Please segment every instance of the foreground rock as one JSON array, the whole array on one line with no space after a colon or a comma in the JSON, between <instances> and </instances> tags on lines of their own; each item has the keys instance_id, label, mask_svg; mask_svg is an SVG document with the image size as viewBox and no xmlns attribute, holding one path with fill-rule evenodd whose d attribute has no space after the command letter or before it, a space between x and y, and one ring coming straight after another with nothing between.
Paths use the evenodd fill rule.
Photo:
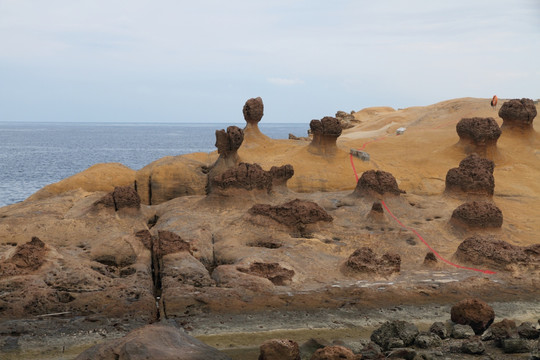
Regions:
<instances>
[{"instance_id":1,"label":"foreground rock","mask_svg":"<svg viewBox=\"0 0 540 360\"><path fill-rule=\"evenodd\" d=\"M495 184L493 173L495 164L491 160L478 156L477 154L473 153L460 162L459 167L450 169L447 173L445 183L447 192L456 192L465 194L467 196L474 195L493 196Z\"/></svg>"},{"instance_id":2,"label":"foreground rock","mask_svg":"<svg viewBox=\"0 0 540 360\"><path fill-rule=\"evenodd\" d=\"M358 181L355 189L352 195L361 197L366 196L378 199L388 195L399 195L405 192L400 190L394 176L388 172L377 170L369 170L362 174Z\"/></svg>"},{"instance_id":3,"label":"foreground rock","mask_svg":"<svg viewBox=\"0 0 540 360\"><path fill-rule=\"evenodd\" d=\"M451 309L451 320L458 324L471 326L474 331L477 335L481 334L493 323L495 316L493 308L483 301L479 299L466 299L454 305Z\"/></svg>"},{"instance_id":4,"label":"foreground rock","mask_svg":"<svg viewBox=\"0 0 540 360\"><path fill-rule=\"evenodd\" d=\"M534 103L531 99L523 98L521 99L513 99L508 101L503 104L499 111L499 115L503 120L502 129L518 129L528 131L533 130L533 121L537 114L537 110Z\"/></svg>"},{"instance_id":5,"label":"foreground rock","mask_svg":"<svg viewBox=\"0 0 540 360\"><path fill-rule=\"evenodd\" d=\"M187 335L184 331L169 325L161 324L152 324L135 330L122 338L108 341L102 344L93 347L87 350L78 356L75 360L138 360L149 359L172 360L206 360L210 359L221 360L231 359L230 357L207 345L193 337Z\"/></svg>"},{"instance_id":6,"label":"foreground rock","mask_svg":"<svg viewBox=\"0 0 540 360\"><path fill-rule=\"evenodd\" d=\"M451 219L451 223L459 227L470 229L481 228L479 229L490 228L501 228L503 221L503 215L500 209L494 203L483 201L475 201L462 204L453 211Z\"/></svg>"}]
</instances>

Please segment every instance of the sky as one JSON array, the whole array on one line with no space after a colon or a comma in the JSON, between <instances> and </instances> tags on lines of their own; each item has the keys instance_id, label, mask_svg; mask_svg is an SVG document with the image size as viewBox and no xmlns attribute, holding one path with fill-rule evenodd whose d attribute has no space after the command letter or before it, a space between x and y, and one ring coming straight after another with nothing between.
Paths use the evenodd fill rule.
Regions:
<instances>
[{"instance_id":1,"label":"sky","mask_svg":"<svg viewBox=\"0 0 540 360\"><path fill-rule=\"evenodd\" d=\"M348 111L374 106L408 107L428 105L458 97L540 98L540 0L379 0L197 0L0 0L0 121L41 122L138 122L243 123L242 107L247 99L261 96L265 106L263 122L282 123L304 123L334 114L339 110Z\"/></svg>"}]
</instances>

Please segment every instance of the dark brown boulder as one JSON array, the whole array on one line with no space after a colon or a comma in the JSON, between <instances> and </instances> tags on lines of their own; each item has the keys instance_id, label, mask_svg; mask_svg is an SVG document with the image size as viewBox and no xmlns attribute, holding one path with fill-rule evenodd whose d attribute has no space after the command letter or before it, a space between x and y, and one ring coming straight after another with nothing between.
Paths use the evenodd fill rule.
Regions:
<instances>
[{"instance_id":1,"label":"dark brown boulder","mask_svg":"<svg viewBox=\"0 0 540 360\"><path fill-rule=\"evenodd\" d=\"M470 195L482 195L493 196L495 183L493 174L494 168L494 162L488 159L480 157L475 152L461 161L458 168L453 168L449 170L446 176L446 192L461 192Z\"/></svg>"},{"instance_id":2,"label":"dark brown boulder","mask_svg":"<svg viewBox=\"0 0 540 360\"><path fill-rule=\"evenodd\" d=\"M503 216L501 210L494 204L490 202L480 201L472 201L474 202L465 203L461 205L452 212L451 223L458 226L472 228L498 228L502 226L503 220Z\"/></svg>"},{"instance_id":3,"label":"dark brown boulder","mask_svg":"<svg viewBox=\"0 0 540 360\"><path fill-rule=\"evenodd\" d=\"M137 329L122 338L110 340L94 346L77 356L76 360L106 360L113 359L136 360L149 359L172 360L206 360L210 359L219 360L230 360L230 357L207 345L195 338L186 334L184 331L168 325L162 324L152 324Z\"/></svg>"},{"instance_id":4,"label":"dark brown boulder","mask_svg":"<svg viewBox=\"0 0 540 360\"><path fill-rule=\"evenodd\" d=\"M277 263L269 263L255 262L248 267L250 268L238 267L237 268L238 271L265 278L271 281L275 285L284 285L289 284L295 274L294 270L287 269L283 267Z\"/></svg>"},{"instance_id":5,"label":"dark brown boulder","mask_svg":"<svg viewBox=\"0 0 540 360\"><path fill-rule=\"evenodd\" d=\"M492 336L494 341L497 346L502 346L502 344L505 339L516 338L519 336L517 331L517 327L515 321L511 320L505 318L505 319L493 324L491 327Z\"/></svg>"},{"instance_id":6,"label":"dark brown boulder","mask_svg":"<svg viewBox=\"0 0 540 360\"><path fill-rule=\"evenodd\" d=\"M264 342L260 347L260 354L258 360L300 360L300 352L298 343L294 341L286 339L271 339Z\"/></svg>"},{"instance_id":7,"label":"dark brown boulder","mask_svg":"<svg viewBox=\"0 0 540 360\"><path fill-rule=\"evenodd\" d=\"M256 125L262 119L264 112L264 107L263 102L261 96L256 98L251 98L247 100L243 108L243 112L244 118L247 123L252 125Z\"/></svg>"},{"instance_id":8,"label":"dark brown boulder","mask_svg":"<svg viewBox=\"0 0 540 360\"><path fill-rule=\"evenodd\" d=\"M334 155L337 151L337 147L336 143L337 139L342 133L342 128L339 120L333 117L325 117L320 120L312 120L310 123L310 130L313 137L308 149L311 153L319 155Z\"/></svg>"},{"instance_id":9,"label":"dark brown boulder","mask_svg":"<svg viewBox=\"0 0 540 360\"><path fill-rule=\"evenodd\" d=\"M274 206L267 204L256 204L248 211L252 215L259 215L270 218L279 223L296 229L301 232L305 229L306 225L316 223L320 221L330 222L334 220L324 209L314 202L296 199L280 205Z\"/></svg>"},{"instance_id":10,"label":"dark brown boulder","mask_svg":"<svg viewBox=\"0 0 540 360\"><path fill-rule=\"evenodd\" d=\"M460 138L459 144L462 146L467 154L475 152L483 156L490 154L495 150L497 141L501 134L501 130L496 121L492 118L484 118L477 117L473 118L465 118L459 121L455 128Z\"/></svg>"},{"instance_id":11,"label":"dark brown boulder","mask_svg":"<svg viewBox=\"0 0 540 360\"><path fill-rule=\"evenodd\" d=\"M102 205L106 207L113 208L117 211L124 208L140 209L141 199L139 195L135 189L131 186L123 186L119 187L115 187L114 191L106 195L95 203L95 205Z\"/></svg>"},{"instance_id":12,"label":"dark brown boulder","mask_svg":"<svg viewBox=\"0 0 540 360\"><path fill-rule=\"evenodd\" d=\"M456 258L460 261L477 265L487 265L494 268L501 269L511 269L511 265L526 265L534 263L540 263L540 254L535 256L532 252L528 251L529 247L522 247L510 244L502 240L498 240L493 236L476 234L464 240L458 247L455 254Z\"/></svg>"},{"instance_id":13,"label":"dark brown boulder","mask_svg":"<svg viewBox=\"0 0 540 360\"><path fill-rule=\"evenodd\" d=\"M533 130L533 121L537 114L537 110L533 100L525 98L522 99L513 99L508 101L503 104L499 111L499 115L503 120L502 129L511 128L516 128L526 130Z\"/></svg>"},{"instance_id":14,"label":"dark brown boulder","mask_svg":"<svg viewBox=\"0 0 540 360\"><path fill-rule=\"evenodd\" d=\"M400 269L401 259L398 254L386 253L379 257L375 254L371 248L367 247L363 247L358 249L351 254L345 264L347 269L355 272L368 273L372 273L380 275L389 275L393 273L399 273Z\"/></svg>"},{"instance_id":15,"label":"dark brown boulder","mask_svg":"<svg viewBox=\"0 0 540 360\"><path fill-rule=\"evenodd\" d=\"M316 350L310 359L311 360L350 360L361 359L361 356L357 357L351 350L339 345L335 345L333 346L329 346Z\"/></svg>"},{"instance_id":16,"label":"dark brown boulder","mask_svg":"<svg viewBox=\"0 0 540 360\"><path fill-rule=\"evenodd\" d=\"M451 320L455 323L463 325L469 325L474 330L475 334L480 335L493 323L495 316L493 308L482 300L474 298L463 300L451 307Z\"/></svg>"},{"instance_id":17,"label":"dark brown boulder","mask_svg":"<svg viewBox=\"0 0 540 360\"><path fill-rule=\"evenodd\" d=\"M352 195L361 196L367 195L369 196L379 198L386 195L399 195L405 192L399 189L396 179L392 174L384 171L376 170L368 170L362 174Z\"/></svg>"},{"instance_id":18,"label":"dark brown boulder","mask_svg":"<svg viewBox=\"0 0 540 360\"><path fill-rule=\"evenodd\" d=\"M39 269L44 262L47 251L44 242L37 237L32 237L31 241L17 246L14 253L6 260L0 263L0 277L20 275L29 273Z\"/></svg>"}]
</instances>

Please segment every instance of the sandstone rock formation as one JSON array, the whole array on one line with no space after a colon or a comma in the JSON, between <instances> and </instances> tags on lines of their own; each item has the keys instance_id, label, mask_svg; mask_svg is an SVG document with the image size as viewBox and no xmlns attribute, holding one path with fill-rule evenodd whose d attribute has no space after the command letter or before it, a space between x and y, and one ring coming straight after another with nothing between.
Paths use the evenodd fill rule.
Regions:
<instances>
[{"instance_id":1,"label":"sandstone rock formation","mask_svg":"<svg viewBox=\"0 0 540 360\"><path fill-rule=\"evenodd\" d=\"M367 216L367 219L374 223L386 223L389 221L388 220L385 215L383 207L381 202L377 201L374 201L372 205L371 209Z\"/></svg>"},{"instance_id":2,"label":"sandstone rock formation","mask_svg":"<svg viewBox=\"0 0 540 360\"><path fill-rule=\"evenodd\" d=\"M134 187L130 186L124 186L122 187L115 187L114 191L106 195L101 199L96 202L95 205L102 205L106 207L111 208L117 211L124 208L129 208L139 210L141 204L141 200L139 196Z\"/></svg>"},{"instance_id":3,"label":"sandstone rock formation","mask_svg":"<svg viewBox=\"0 0 540 360\"><path fill-rule=\"evenodd\" d=\"M308 148L310 152L317 155L330 156L335 154L338 150L336 143L337 139L342 133L342 129L339 120L333 117L325 117L320 120L312 120L310 123L310 127L313 138Z\"/></svg>"},{"instance_id":4,"label":"sandstone rock formation","mask_svg":"<svg viewBox=\"0 0 540 360\"><path fill-rule=\"evenodd\" d=\"M280 189L286 188L287 181L294 175L294 170L292 165L288 164L278 167L273 165L269 172L272 178L272 188L275 189L282 188Z\"/></svg>"},{"instance_id":5,"label":"sandstone rock formation","mask_svg":"<svg viewBox=\"0 0 540 360\"><path fill-rule=\"evenodd\" d=\"M110 340L92 347L79 355L75 360L80 360L139 359L181 360L206 360L210 359L221 360L231 359L230 357L207 345L195 338L186 334L184 331L167 324L152 324L137 329L131 332L126 336L119 339Z\"/></svg>"},{"instance_id":6,"label":"sandstone rock formation","mask_svg":"<svg viewBox=\"0 0 540 360\"><path fill-rule=\"evenodd\" d=\"M47 249L44 243L37 237L32 237L30 242L17 246L14 253L7 259L0 263L0 277L3 278L9 276L21 275L30 273L38 269L42 265L45 260L45 256Z\"/></svg>"},{"instance_id":7,"label":"sandstone rock formation","mask_svg":"<svg viewBox=\"0 0 540 360\"><path fill-rule=\"evenodd\" d=\"M447 173L446 178L446 192L463 193L468 196L473 195L478 195L493 196L495 184L493 173L494 169L494 162L488 159L480 157L475 153L473 153L460 162L459 167L450 169Z\"/></svg>"},{"instance_id":8,"label":"sandstone rock formation","mask_svg":"<svg viewBox=\"0 0 540 360\"><path fill-rule=\"evenodd\" d=\"M451 320L458 324L471 326L476 334L479 335L483 333L494 321L495 315L493 308L489 305L480 299L473 298L463 300L451 307Z\"/></svg>"},{"instance_id":9,"label":"sandstone rock formation","mask_svg":"<svg viewBox=\"0 0 540 360\"><path fill-rule=\"evenodd\" d=\"M281 266L277 263L269 263L255 262L247 268L241 267L237 267L238 271L254 275L265 278L269 280L275 285L284 285L289 284L295 274L294 270L287 269Z\"/></svg>"},{"instance_id":10,"label":"sandstone rock formation","mask_svg":"<svg viewBox=\"0 0 540 360\"><path fill-rule=\"evenodd\" d=\"M498 239L491 235L485 235L475 234L462 242L458 247L455 253L455 257L460 261L476 265L483 265L502 270L511 270L516 266L524 266L538 264L540 263L540 253L537 252L535 246L524 247L513 245L507 242Z\"/></svg>"},{"instance_id":11,"label":"sandstone rock formation","mask_svg":"<svg viewBox=\"0 0 540 360\"><path fill-rule=\"evenodd\" d=\"M265 341L260 347L260 351L259 360L300 360L300 352L298 343L294 341L286 339L271 339Z\"/></svg>"},{"instance_id":12,"label":"sandstone rock formation","mask_svg":"<svg viewBox=\"0 0 540 360\"><path fill-rule=\"evenodd\" d=\"M358 181L355 189L353 193L354 196L366 196L379 199L388 195L399 195L405 192L400 190L396 180L393 175L388 172L377 170L368 170L362 174Z\"/></svg>"},{"instance_id":13,"label":"sandstone rock formation","mask_svg":"<svg viewBox=\"0 0 540 360\"><path fill-rule=\"evenodd\" d=\"M521 99L513 99L508 101L503 104L499 111L499 115L503 120L502 129L510 129L533 130L533 121L537 114L537 110L534 103L531 99L523 98Z\"/></svg>"},{"instance_id":14,"label":"sandstone rock formation","mask_svg":"<svg viewBox=\"0 0 540 360\"><path fill-rule=\"evenodd\" d=\"M464 118L457 123L456 130L460 139L458 144L463 147L466 153L469 154L475 152L482 156L490 156L496 149L496 143L501 134L501 130L496 121L492 118L485 118L475 117L473 118Z\"/></svg>"},{"instance_id":15,"label":"sandstone rock formation","mask_svg":"<svg viewBox=\"0 0 540 360\"><path fill-rule=\"evenodd\" d=\"M247 100L243 108L243 115L246 122L246 126L244 129L244 136L247 143L256 142L261 140L266 141L270 140L270 138L263 134L259 129L258 124L261 120L264 114L264 107L262 99L259 97L253 98Z\"/></svg>"},{"instance_id":16,"label":"sandstone rock formation","mask_svg":"<svg viewBox=\"0 0 540 360\"><path fill-rule=\"evenodd\" d=\"M437 265L438 261L438 260L435 254L431 251L430 251L425 255L423 265L429 267L433 267Z\"/></svg>"},{"instance_id":17,"label":"sandstone rock formation","mask_svg":"<svg viewBox=\"0 0 540 360\"><path fill-rule=\"evenodd\" d=\"M383 254L380 258L375 254L371 248L363 247L358 249L351 254L345 264L347 269L355 272L366 273L370 273L385 276L400 272L401 259L398 254L387 253Z\"/></svg>"},{"instance_id":18,"label":"sandstone rock formation","mask_svg":"<svg viewBox=\"0 0 540 360\"><path fill-rule=\"evenodd\" d=\"M237 152L244 140L244 131L236 126L229 126L226 131L222 129L215 132L216 138L215 146L217 147L219 156L215 163L209 168L208 177L209 181L210 181L227 170L234 167L239 164L240 160ZM212 183L208 185L211 187Z\"/></svg>"},{"instance_id":19,"label":"sandstone rock formation","mask_svg":"<svg viewBox=\"0 0 540 360\"><path fill-rule=\"evenodd\" d=\"M483 201L474 201L472 202L464 203L455 209L452 214L451 223L459 227L472 228L501 228L503 221L503 215L501 211L494 203Z\"/></svg>"},{"instance_id":20,"label":"sandstone rock formation","mask_svg":"<svg viewBox=\"0 0 540 360\"><path fill-rule=\"evenodd\" d=\"M341 128L344 129L348 129L354 127L353 123L357 123L359 121L357 121L352 113L347 113L343 111L337 111L335 115L335 117L339 120Z\"/></svg>"},{"instance_id":21,"label":"sandstone rock formation","mask_svg":"<svg viewBox=\"0 0 540 360\"><path fill-rule=\"evenodd\" d=\"M304 234L308 225L322 221L327 222L331 222L333 219L326 211L314 202L296 199L280 205L274 206L267 204L255 204L249 211L250 214L269 218L277 222L300 232L300 234Z\"/></svg>"}]
</instances>

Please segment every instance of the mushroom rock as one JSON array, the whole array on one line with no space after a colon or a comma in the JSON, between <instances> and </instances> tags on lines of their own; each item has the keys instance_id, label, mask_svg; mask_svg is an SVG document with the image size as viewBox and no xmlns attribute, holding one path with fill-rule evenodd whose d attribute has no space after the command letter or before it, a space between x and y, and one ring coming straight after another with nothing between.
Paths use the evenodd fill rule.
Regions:
<instances>
[{"instance_id":1,"label":"mushroom rock","mask_svg":"<svg viewBox=\"0 0 540 360\"><path fill-rule=\"evenodd\" d=\"M95 205L102 205L108 208L112 208L116 211L125 208L140 209L141 200L139 195L133 186L122 186L120 187L115 187L114 191L106 195L101 199L96 202Z\"/></svg>"},{"instance_id":2,"label":"mushroom rock","mask_svg":"<svg viewBox=\"0 0 540 360\"><path fill-rule=\"evenodd\" d=\"M237 152L244 140L244 131L236 126L229 126L226 131L222 129L215 132L216 138L215 146L217 147L219 156L215 163L210 168L208 176L210 181L216 176L237 165L240 160Z\"/></svg>"},{"instance_id":3,"label":"mushroom rock","mask_svg":"<svg viewBox=\"0 0 540 360\"><path fill-rule=\"evenodd\" d=\"M386 195L399 195L405 192L398 188L397 182L394 176L390 173L378 170L368 170L362 174L352 195L359 196L365 196L365 195L376 198L381 198Z\"/></svg>"},{"instance_id":4,"label":"mushroom rock","mask_svg":"<svg viewBox=\"0 0 540 360\"><path fill-rule=\"evenodd\" d=\"M493 308L482 300L474 298L463 300L451 307L451 320L455 323L462 325L469 325L474 331L477 336L481 334L494 322L495 314Z\"/></svg>"},{"instance_id":5,"label":"mushroom rock","mask_svg":"<svg viewBox=\"0 0 540 360\"><path fill-rule=\"evenodd\" d=\"M346 268L355 272L368 273L372 273L385 276L395 273L399 273L401 261L400 255L391 253L386 253L379 257L375 254L371 248L367 247L363 247L356 250L350 255L345 264Z\"/></svg>"},{"instance_id":6,"label":"mushroom rock","mask_svg":"<svg viewBox=\"0 0 540 360\"><path fill-rule=\"evenodd\" d=\"M487 118L473 117L475 118L464 118L460 120L456 126L456 131L460 138L459 144L463 147L466 153L471 153L475 152L485 156L495 150L497 141L501 134L501 129L495 120L491 117Z\"/></svg>"},{"instance_id":7,"label":"mushroom rock","mask_svg":"<svg viewBox=\"0 0 540 360\"><path fill-rule=\"evenodd\" d=\"M236 267L238 271L249 274L265 278L271 281L275 285L286 285L290 283L295 273L294 270L287 269L283 267L277 263L271 263L255 262L247 268L241 267L242 266Z\"/></svg>"},{"instance_id":8,"label":"mushroom rock","mask_svg":"<svg viewBox=\"0 0 540 360\"><path fill-rule=\"evenodd\" d=\"M451 218L451 223L458 226L468 228L501 228L503 221L503 215L500 209L494 203L483 201L472 201L474 202L465 203L456 208L453 212Z\"/></svg>"},{"instance_id":9,"label":"mushroom rock","mask_svg":"<svg viewBox=\"0 0 540 360\"><path fill-rule=\"evenodd\" d=\"M18 245L13 254L6 260L0 263L0 276L3 277L27 274L36 270L44 263L47 250L44 242L37 237L32 237L31 241L21 245Z\"/></svg>"},{"instance_id":10,"label":"mushroom rock","mask_svg":"<svg viewBox=\"0 0 540 360\"><path fill-rule=\"evenodd\" d=\"M337 111L335 115L335 116L339 121L342 128L343 129L348 129L354 127L353 122L358 122L355 118L353 114L342 111Z\"/></svg>"},{"instance_id":11,"label":"mushroom rock","mask_svg":"<svg viewBox=\"0 0 540 360\"><path fill-rule=\"evenodd\" d=\"M263 116L264 111L264 107L263 102L261 97L256 98L252 98L247 100L243 108L243 112L244 118L247 124L244 130L246 140L248 141L252 139L270 139L262 133L259 128L258 125Z\"/></svg>"},{"instance_id":12,"label":"mushroom rock","mask_svg":"<svg viewBox=\"0 0 540 360\"><path fill-rule=\"evenodd\" d=\"M533 130L533 121L537 114L537 110L533 100L525 98L521 99L513 99L508 101L503 104L499 111L499 115L503 120L502 129L510 129Z\"/></svg>"},{"instance_id":13,"label":"mushroom rock","mask_svg":"<svg viewBox=\"0 0 540 360\"><path fill-rule=\"evenodd\" d=\"M287 182L294 174L294 169L292 165L288 164L280 167L272 166L269 172L272 178L272 187L273 189L286 187Z\"/></svg>"},{"instance_id":14,"label":"mushroom rock","mask_svg":"<svg viewBox=\"0 0 540 360\"><path fill-rule=\"evenodd\" d=\"M523 247L514 245L498 239L491 235L484 235L476 234L464 240L458 247L455 253L455 257L460 261L476 265L482 265L503 270L511 270L513 266L520 265L527 265L540 264L540 253L536 253L534 247Z\"/></svg>"},{"instance_id":15,"label":"mushroom rock","mask_svg":"<svg viewBox=\"0 0 540 360\"><path fill-rule=\"evenodd\" d=\"M493 174L494 168L494 162L488 159L480 157L475 153L473 153L460 162L459 167L450 169L447 173L446 178L446 192L461 192L470 195L480 195L493 196L495 183Z\"/></svg>"},{"instance_id":16,"label":"mushroom rock","mask_svg":"<svg viewBox=\"0 0 540 360\"><path fill-rule=\"evenodd\" d=\"M339 120L333 117L325 117L320 120L312 120L310 123L310 127L313 138L308 148L311 153L318 155L332 155L336 153L338 148L336 144L337 138L342 134L342 128Z\"/></svg>"},{"instance_id":17,"label":"mushroom rock","mask_svg":"<svg viewBox=\"0 0 540 360\"><path fill-rule=\"evenodd\" d=\"M325 210L316 203L309 201L296 199L280 205L274 206L267 204L256 204L249 209L249 214L257 216L258 215L265 218L269 218L279 223L292 228L300 232L300 234L304 234L307 226L321 221L326 222L330 222L334 220Z\"/></svg>"}]
</instances>

